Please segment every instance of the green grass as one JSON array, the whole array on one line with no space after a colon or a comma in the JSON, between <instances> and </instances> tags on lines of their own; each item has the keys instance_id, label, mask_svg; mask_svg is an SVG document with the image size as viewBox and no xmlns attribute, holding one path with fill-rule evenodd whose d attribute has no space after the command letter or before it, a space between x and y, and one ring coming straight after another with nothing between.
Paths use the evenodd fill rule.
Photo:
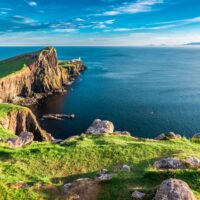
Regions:
<instances>
[{"instance_id":1,"label":"green grass","mask_svg":"<svg viewBox=\"0 0 200 200\"><path fill-rule=\"evenodd\" d=\"M117 164L127 164L131 166L131 173L119 173L114 179L109 182L101 184L98 199L103 200L122 200L131 199L131 193L134 189L138 189L147 193L147 199L152 199L156 188L164 179L171 177L179 178L187 182L190 186L199 200L200 198L200 170L180 170L161 172L152 168L153 162L161 157L171 156L183 159L187 156L195 156L200 158L200 143L196 143L186 139L173 141L136 140L135 138L126 136L83 136L73 138L67 141L62 145L55 145L48 143L35 143L24 148L13 150L8 148L4 145L0 146L0 191L1 195L0 199L59 199L60 192L55 192L61 190L63 184L81 177L89 177L94 178L97 171L103 168L107 168L111 172L113 172ZM32 187L24 189L14 189L10 186L19 182L24 183L33 184ZM54 189L46 190L39 187L43 184L53 186Z\"/></svg>"},{"instance_id":2,"label":"green grass","mask_svg":"<svg viewBox=\"0 0 200 200\"><path fill-rule=\"evenodd\" d=\"M1 103L0 106L0 118L4 117L11 112L16 111L22 110L27 108L20 106L8 103Z\"/></svg>"},{"instance_id":3,"label":"green grass","mask_svg":"<svg viewBox=\"0 0 200 200\"><path fill-rule=\"evenodd\" d=\"M13 60L0 61L0 78L4 77L11 74L21 70L28 65L33 61L29 56L25 56L21 58L22 57L20 57Z\"/></svg>"},{"instance_id":4,"label":"green grass","mask_svg":"<svg viewBox=\"0 0 200 200\"><path fill-rule=\"evenodd\" d=\"M81 64L81 61L76 61L78 62L73 63L70 61L59 61L59 65L63 67L64 68L72 67L76 67L78 65L76 64Z\"/></svg>"}]
</instances>

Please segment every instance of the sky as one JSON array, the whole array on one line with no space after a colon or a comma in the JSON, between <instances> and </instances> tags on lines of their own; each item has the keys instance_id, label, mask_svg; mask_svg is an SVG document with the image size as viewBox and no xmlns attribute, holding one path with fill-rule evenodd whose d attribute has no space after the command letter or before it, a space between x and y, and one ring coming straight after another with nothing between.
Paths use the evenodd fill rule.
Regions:
<instances>
[{"instance_id":1,"label":"sky","mask_svg":"<svg viewBox=\"0 0 200 200\"><path fill-rule=\"evenodd\" d=\"M0 46L45 46L49 45L58 46L135 46L158 45L178 45L195 42L200 42L200 0L0 0Z\"/></svg>"}]
</instances>

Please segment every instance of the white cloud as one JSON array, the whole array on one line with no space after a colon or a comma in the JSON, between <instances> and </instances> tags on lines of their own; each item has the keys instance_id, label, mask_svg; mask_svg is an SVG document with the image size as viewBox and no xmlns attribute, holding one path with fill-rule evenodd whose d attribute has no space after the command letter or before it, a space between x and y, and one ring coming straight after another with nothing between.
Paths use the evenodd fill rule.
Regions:
<instances>
[{"instance_id":1,"label":"white cloud","mask_svg":"<svg viewBox=\"0 0 200 200\"><path fill-rule=\"evenodd\" d=\"M36 22L36 21L30 18L18 15L16 15L12 17L12 20L15 22L23 24L30 24Z\"/></svg>"},{"instance_id":2,"label":"white cloud","mask_svg":"<svg viewBox=\"0 0 200 200\"><path fill-rule=\"evenodd\" d=\"M115 21L113 18L112 20L108 20L103 23L107 24L111 24L110 25L114 23Z\"/></svg>"},{"instance_id":3,"label":"white cloud","mask_svg":"<svg viewBox=\"0 0 200 200\"><path fill-rule=\"evenodd\" d=\"M33 1L25 1L28 5L32 7L36 7L37 6L37 2Z\"/></svg>"},{"instance_id":4,"label":"white cloud","mask_svg":"<svg viewBox=\"0 0 200 200\"><path fill-rule=\"evenodd\" d=\"M85 20L81 18L76 18L75 21L80 22L85 22Z\"/></svg>"},{"instance_id":5,"label":"white cloud","mask_svg":"<svg viewBox=\"0 0 200 200\"><path fill-rule=\"evenodd\" d=\"M57 29L53 30L53 32L66 33L70 33L78 31L77 29L67 28L69 29Z\"/></svg>"},{"instance_id":6,"label":"white cloud","mask_svg":"<svg viewBox=\"0 0 200 200\"><path fill-rule=\"evenodd\" d=\"M164 3L164 0L138 0L135 2L131 3L127 3L121 6L115 8L111 10L105 11L105 12L101 14L97 14L97 16L112 16L122 14L132 14L144 12L149 12L153 10L153 6Z\"/></svg>"}]
</instances>

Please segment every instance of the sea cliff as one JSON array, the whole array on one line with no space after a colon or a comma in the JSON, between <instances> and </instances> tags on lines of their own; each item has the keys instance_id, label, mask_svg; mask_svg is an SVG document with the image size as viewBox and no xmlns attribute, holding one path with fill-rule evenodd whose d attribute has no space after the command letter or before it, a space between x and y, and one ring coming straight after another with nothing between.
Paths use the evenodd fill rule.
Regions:
<instances>
[{"instance_id":1,"label":"sea cliff","mask_svg":"<svg viewBox=\"0 0 200 200\"><path fill-rule=\"evenodd\" d=\"M13 72L1 78L0 79L0 102L16 102L16 97L33 97L37 98L40 93L39 98L41 98L41 93L43 97L44 96L56 92L61 92L65 90L63 86L67 85L70 80L70 78L74 76L80 74L78 73L86 68L83 63L74 64L73 71L71 66L67 67L62 67L62 65L58 63L56 49L52 47L49 47L37 52L26 54L5 60L0 62L0 67L2 65L9 68L12 65L22 65L23 67L19 70L13 73Z\"/></svg>"}]
</instances>

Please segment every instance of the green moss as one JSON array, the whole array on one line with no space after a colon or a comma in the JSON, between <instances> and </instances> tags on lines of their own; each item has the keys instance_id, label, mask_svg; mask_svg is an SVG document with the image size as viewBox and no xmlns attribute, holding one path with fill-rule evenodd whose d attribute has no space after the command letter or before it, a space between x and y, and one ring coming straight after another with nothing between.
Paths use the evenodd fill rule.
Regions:
<instances>
[{"instance_id":1,"label":"green moss","mask_svg":"<svg viewBox=\"0 0 200 200\"><path fill-rule=\"evenodd\" d=\"M152 199L156 188L164 179L171 177L179 178L187 182L195 193L198 200L200 197L200 170L179 170L163 172L152 169L153 162L161 157L171 156L183 159L187 156L195 156L200 159L200 144L186 139L174 141L137 140L132 137L122 136L87 136L83 135L66 141L63 145L55 145L47 143L38 143L36 142L31 145L21 149L13 150L0 146L0 153L3 161L0 162L0 170L1 174L0 185L0 189L1 193L7 195L8 199L19 199L27 194L28 199L37 199L38 195L42 199L60 199L61 197L56 191L62 188L63 184L80 177L95 177L97 171L103 168L108 168L112 173L117 164L127 164L131 166L131 173L119 173L112 181L101 184L98 199L114 200L131 199L131 193L134 189L138 189L147 193L147 199ZM20 181L23 183L30 183L34 185L27 189L13 189L8 185L17 183ZM38 186L44 183L54 188L50 190L43 189Z\"/></svg>"}]
</instances>

